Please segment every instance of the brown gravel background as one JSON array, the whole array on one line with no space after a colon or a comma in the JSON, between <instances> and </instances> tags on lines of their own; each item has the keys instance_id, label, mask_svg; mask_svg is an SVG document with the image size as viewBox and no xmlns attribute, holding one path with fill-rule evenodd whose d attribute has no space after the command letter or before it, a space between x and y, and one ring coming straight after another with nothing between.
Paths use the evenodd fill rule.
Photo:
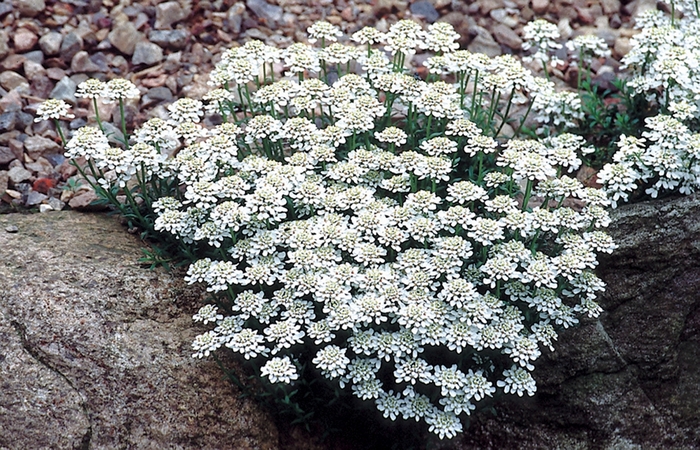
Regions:
<instances>
[{"instance_id":1,"label":"brown gravel background","mask_svg":"<svg viewBox=\"0 0 700 450\"><path fill-rule=\"evenodd\" d=\"M594 69L600 79L610 79L619 68L618 59L628 51L634 15L646 9L664 6L653 0L637 0L627 3L615 0L478 0L473 2L453 0L348 0L251 0L236 2L231 0L195 1L68 0L63 2L47 0L5 0L0 7L0 212L25 209L58 210L67 206L84 209L94 197L86 188L64 189L66 183L76 172L64 159L53 124L48 122L34 123L33 116L39 103L49 97L63 99L74 106L75 119L64 125L72 130L84 125L92 115L87 100L75 98L75 86L89 77L105 79L125 77L137 84L142 94L140 100L127 108L129 121L139 123L154 114L165 114L164 106L183 96L201 97L207 90L207 76L223 49L257 38L281 47L306 38L305 29L316 20L323 19L336 24L348 35L368 24L384 30L399 19L413 18L429 23L439 20L451 23L462 36L460 43L464 48L492 55L521 52L523 25L535 18L545 18L557 24L564 39L586 33L594 33L605 39L613 50L613 58L597 63ZM102 116L118 121L118 114L108 108ZM566 71L554 73L560 79L566 81L572 77Z\"/></svg>"}]
</instances>

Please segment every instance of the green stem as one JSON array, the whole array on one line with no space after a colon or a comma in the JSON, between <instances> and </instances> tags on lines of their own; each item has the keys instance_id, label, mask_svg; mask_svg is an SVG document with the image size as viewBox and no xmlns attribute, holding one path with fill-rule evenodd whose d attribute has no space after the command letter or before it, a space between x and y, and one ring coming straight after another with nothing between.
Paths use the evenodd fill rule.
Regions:
<instances>
[{"instance_id":1,"label":"green stem","mask_svg":"<svg viewBox=\"0 0 700 450\"><path fill-rule=\"evenodd\" d=\"M129 137L127 133L126 126L126 121L124 107L124 102L122 98L120 98L119 101L119 106L121 118L121 127L123 135L124 143L125 146L128 151L130 147L129 144Z\"/></svg>"},{"instance_id":2,"label":"green stem","mask_svg":"<svg viewBox=\"0 0 700 450\"><path fill-rule=\"evenodd\" d=\"M100 129L104 134L104 127L101 120L99 113L98 107L97 100L96 98L93 98L93 105L95 113L95 118Z\"/></svg>"},{"instance_id":3,"label":"green stem","mask_svg":"<svg viewBox=\"0 0 700 450\"><path fill-rule=\"evenodd\" d=\"M528 179L527 185L526 187L526 191L524 195L522 209L524 211L526 211L531 196L533 185L533 181Z\"/></svg>"},{"instance_id":4,"label":"green stem","mask_svg":"<svg viewBox=\"0 0 700 450\"><path fill-rule=\"evenodd\" d=\"M62 142L63 147L65 147L67 142L61 127L58 119L53 119L56 129L59 135Z\"/></svg>"}]
</instances>

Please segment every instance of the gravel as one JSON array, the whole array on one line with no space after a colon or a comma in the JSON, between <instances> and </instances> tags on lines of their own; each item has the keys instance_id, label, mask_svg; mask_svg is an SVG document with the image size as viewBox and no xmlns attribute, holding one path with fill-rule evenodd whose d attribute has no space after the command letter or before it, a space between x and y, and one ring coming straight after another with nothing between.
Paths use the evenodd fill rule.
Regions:
<instances>
[{"instance_id":1,"label":"gravel","mask_svg":"<svg viewBox=\"0 0 700 450\"><path fill-rule=\"evenodd\" d=\"M140 111L132 104L127 110L129 116L139 121L158 111L174 99L186 95L199 97L208 89L206 76L224 49L253 38L284 47L305 37L305 29L317 20L324 19L338 25L347 35L368 24L384 30L399 19L418 18L428 23L442 20L451 23L462 37L461 47L493 56L522 51L522 26L533 18L545 18L558 25L563 37L569 38L585 32L592 32L607 40L618 60L630 50L630 20L639 12L656 7L656 0L635 0L623 4L620 0L477 0L470 2L451 0L369 0L361 2L343 0L310 2L302 0L230 0L148 2L136 0L131 2L74 0L48 3L43 0L6 0L0 3L0 196L0 212L10 203L17 207L38 199L24 183L45 176L58 181L57 187L47 192L39 205L51 205L52 210L62 209L74 194L60 189L68 178L76 174L63 160L47 158L61 153L59 136L50 122L32 122L40 100L49 96L73 104L76 117L66 128L74 129L85 124L92 115L90 101L75 98L77 84L89 77L104 79L127 76L141 88ZM612 59L602 64L598 71L608 79L620 65ZM82 200L72 203L85 207L86 195L81 191ZM103 117L112 118L113 109L105 109ZM108 123L115 136L120 135L118 128ZM570 79L564 72L559 82Z\"/></svg>"}]
</instances>

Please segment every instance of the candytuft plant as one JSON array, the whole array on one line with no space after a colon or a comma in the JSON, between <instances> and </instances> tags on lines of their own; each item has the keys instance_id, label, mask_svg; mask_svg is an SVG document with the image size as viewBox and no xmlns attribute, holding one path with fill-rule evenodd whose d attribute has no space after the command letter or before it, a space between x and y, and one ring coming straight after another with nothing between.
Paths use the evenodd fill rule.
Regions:
<instances>
[{"instance_id":1,"label":"candytuft plant","mask_svg":"<svg viewBox=\"0 0 700 450\"><path fill-rule=\"evenodd\" d=\"M122 140L111 142L100 119L65 139L67 156L81 161L80 170L99 195L146 232L168 234L189 264L187 282L204 284L212 299L193 318L209 328L193 341L193 356L200 358L231 350L251 365L277 400L304 421L311 412L300 407L312 386L322 384L334 399L345 391L375 407L385 419L418 421L440 438L452 438L464 430L463 421L490 397L505 394L534 395L537 386L532 374L543 349L552 350L559 330L602 312L595 299L605 286L594 274L597 253L613 251L615 245L603 230L609 223L604 192L585 187L573 177L587 149L583 137L557 131L579 118L581 111L547 81L534 76L510 55L492 58L456 48L458 36L447 23L436 23L424 30L420 24L403 19L384 33L366 27L340 43L338 27L321 21L308 30L313 45L297 43L282 51L254 40L225 52L210 78L212 90L200 100L183 98L169 106L169 119L153 118L132 131L121 121ZM79 88L88 98L109 97L122 102L137 91L125 80L102 83L90 79ZM427 82L410 74L408 62L417 51L429 51ZM547 139L526 139L520 134L530 113L547 132Z\"/></svg>"}]
</instances>

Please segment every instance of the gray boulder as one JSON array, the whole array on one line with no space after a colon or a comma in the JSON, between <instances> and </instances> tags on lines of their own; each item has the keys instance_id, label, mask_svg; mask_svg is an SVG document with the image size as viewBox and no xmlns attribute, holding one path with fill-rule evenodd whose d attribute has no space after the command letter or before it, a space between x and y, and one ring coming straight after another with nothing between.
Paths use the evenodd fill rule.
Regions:
<instances>
[{"instance_id":1,"label":"gray boulder","mask_svg":"<svg viewBox=\"0 0 700 450\"><path fill-rule=\"evenodd\" d=\"M605 311L598 320L588 322L562 333L553 353L546 352L537 364L534 376L538 382L538 392L534 397L497 402L497 417L480 414L455 448L464 449L545 448L608 449L700 449L700 264L700 199L694 196L682 198L641 203L622 207L613 214L614 221L609 230L619 247L614 253L601 261L598 274L608 285L600 304Z\"/></svg>"},{"instance_id":2,"label":"gray boulder","mask_svg":"<svg viewBox=\"0 0 700 450\"><path fill-rule=\"evenodd\" d=\"M64 211L38 215L0 215L0 386L0 448L15 449L43 448L140 449L277 449L278 433L271 421L252 401L241 400L214 361L192 360L190 344L195 335L204 331L194 326L191 318L202 298L182 282L180 276L144 269L137 265L141 244L112 218ZM19 232L6 232L13 224Z\"/></svg>"}]
</instances>

